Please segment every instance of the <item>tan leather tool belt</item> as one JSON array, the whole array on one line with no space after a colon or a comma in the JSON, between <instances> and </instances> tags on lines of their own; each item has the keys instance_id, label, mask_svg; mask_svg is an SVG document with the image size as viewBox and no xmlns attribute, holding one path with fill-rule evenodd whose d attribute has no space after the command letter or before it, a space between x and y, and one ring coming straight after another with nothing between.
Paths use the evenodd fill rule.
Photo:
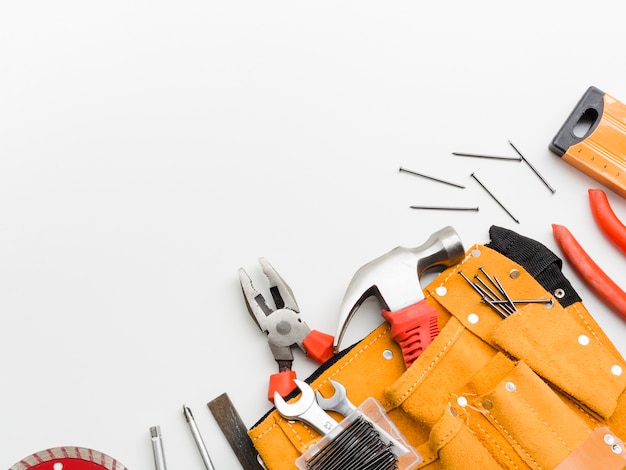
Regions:
<instances>
[{"instance_id":1,"label":"tan leather tool belt","mask_svg":"<svg viewBox=\"0 0 626 470\"><path fill-rule=\"evenodd\" d=\"M361 341L322 366L309 380L313 388L332 393L329 378L346 385L351 401L357 405L369 397L377 399L408 441L425 459L418 468L431 469L566 469L587 468L626 469L626 452L621 442L626 436L626 362L589 313L561 271L561 262L551 251L536 242L505 229L491 227L489 244L471 246L462 262L440 274L424 291L428 301L439 313L440 333L409 369L405 369L399 347L389 338L389 325L384 323ZM320 435L305 424L284 420L274 409L248 432L255 446L269 470L295 469L295 461ZM498 278L512 299L546 300L540 303L517 304L515 313L505 316L485 303L460 272L470 279L483 272Z\"/></svg>"}]
</instances>

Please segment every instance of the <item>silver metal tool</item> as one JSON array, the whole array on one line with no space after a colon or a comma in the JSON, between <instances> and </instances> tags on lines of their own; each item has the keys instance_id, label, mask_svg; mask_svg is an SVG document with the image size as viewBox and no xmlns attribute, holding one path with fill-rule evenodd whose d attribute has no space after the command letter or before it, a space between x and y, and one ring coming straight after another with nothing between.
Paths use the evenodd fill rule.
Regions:
<instances>
[{"instance_id":1,"label":"silver metal tool","mask_svg":"<svg viewBox=\"0 0 626 470\"><path fill-rule=\"evenodd\" d=\"M155 464L155 470L165 470L167 469L166 465L161 431L159 426L154 426L150 428L151 438Z\"/></svg>"},{"instance_id":2,"label":"silver metal tool","mask_svg":"<svg viewBox=\"0 0 626 470\"><path fill-rule=\"evenodd\" d=\"M240 463L242 468L246 470L262 470L266 468L261 459L251 439L248 434L248 429L227 393L223 393L207 403L208 407L213 415L217 423Z\"/></svg>"},{"instance_id":3,"label":"silver metal tool","mask_svg":"<svg viewBox=\"0 0 626 470\"><path fill-rule=\"evenodd\" d=\"M366 264L357 270L349 284L339 310L339 322L334 347L337 352L349 322L358 309L368 297L374 296L383 306L383 317L391 323L392 327L391 335L402 347L405 363L408 367L421 352L421 348L426 347L438 332L437 326L437 312L424 301L424 294L420 285L420 277L429 269L438 266L447 267L455 265L463 259L465 251L459 236L453 228L448 226L435 232L421 245L415 248L398 247ZM434 334L428 334L433 328L437 330Z\"/></svg>"},{"instance_id":4,"label":"silver metal tool","mask_svg":"<svg viewBox=\"0 0 626 470\"><path fill-rule=\"evenodd\" d=\"M188 423L194 440L196 444L200 454L203 462L207 470L215 470L215 469L203 440L196 423L190 408L186 405L183 405L183 413L187 422Z\"/></svg>"},{"instance_id":5,"label":"silver metal tool","mask_svg":"<svg viewBox=\"0 0 626 470\"><path fill-rule=\"evenodd\" d=\"M275 307L271 306L260 292L254 286L250 277L243 268L239 268L239 277L242 290L248 311L259 327L266 335L270 349L278 366L278 373L271 375L268 396L268 400L273 400L274 392L278 391L282 397L286 396L295 388L292 379L296 378L296 373L292 370L293 356L292 347L297 346L305 352L306 356L320 363L324 363L333 356L333 337L319 331L310 329L303 319L291 288L265 258L260 258L259 263L269 282L269 288Z\"/></svg>"},{"instance_id":6,"label":"silver metal tool","mask_svg":"<svg viewBox=\"0 0 626 470\"><path fill-rule=\"evenodd\" d=\"M316 399L321 408L328 411L335 411L346 417L356 410L357 408L348 398L346 388L340 382L330 379L330 383L334 386L334 394L326 399L319 391L316 391Z\"/></svg>"},{"instance_id":7,"label":"silver metal tool","mask_svg":"<svg viewBox=\"0 0 626 470\"><path fill-rule=\"evenodd\" d=\"M291 403L286 403L279 393L275 391L274 400L275 406L279 413L286 419L303 421L311 426L322 434L326 435L338 426L338 422L324 411L317 403L315 393L311 386L305 382L294 378L295 385L301 390L301 395L297 402Z\"/></svg>"}]
</instances>

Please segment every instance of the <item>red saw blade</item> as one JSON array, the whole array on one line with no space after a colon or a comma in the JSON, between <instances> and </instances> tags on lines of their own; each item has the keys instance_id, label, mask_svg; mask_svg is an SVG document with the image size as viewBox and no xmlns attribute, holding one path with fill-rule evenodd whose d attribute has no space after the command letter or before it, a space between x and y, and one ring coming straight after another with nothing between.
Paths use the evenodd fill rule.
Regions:
<instances>
[{"instance_id":1,"label":"red saw blade","mask_svg":"<svg viewBox=\"0 0 626 470\"><path fill-rule=\"evenodd\" d=\"M29 456L12 466L9 470L26 470L30 469L45 470L128 470L124 465L107 455L95 450L78 447L57 447L38 452Z\"/></svg>"}]
</instances>

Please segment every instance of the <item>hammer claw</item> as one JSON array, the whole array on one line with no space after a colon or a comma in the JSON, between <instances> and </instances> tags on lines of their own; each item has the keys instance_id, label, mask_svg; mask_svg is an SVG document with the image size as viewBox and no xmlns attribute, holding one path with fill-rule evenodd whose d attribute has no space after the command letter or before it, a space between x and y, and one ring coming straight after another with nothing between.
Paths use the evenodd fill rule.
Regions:
<instances>
[{"instance_id":1,"label":"hammer claw","mask_svg":"<svg viewBox=\"0 0 626 470\"><path fill-rule=\"evenodd\" d=\"M346 331L348 324L358 309L367 298L375 296L384 310L391 312L400 311L423 300L424 296L419 281L422 274L431 268L438 266L448 267L458 263L463 259L465 251L459 236L453 228L448 226L432 234L425 243L415 248L396 247L389 252L367 263L358 270L349 284L339 311L339 323L334 343L335 352L339 350L341 341Z\"/></svg>"}]
</instances>

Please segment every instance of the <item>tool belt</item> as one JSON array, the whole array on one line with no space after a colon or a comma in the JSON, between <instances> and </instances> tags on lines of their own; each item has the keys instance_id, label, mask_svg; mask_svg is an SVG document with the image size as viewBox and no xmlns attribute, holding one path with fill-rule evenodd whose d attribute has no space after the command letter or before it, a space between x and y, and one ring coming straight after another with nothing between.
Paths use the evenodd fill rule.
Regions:
<instances>
[{"instance_id":1,"label":"tool belt","mask_svg":"<svg viewBox=\"0 0 626 470\"><path fill-rule=\"evenodd\" d=\"M547 248L535 241L503 228L491 227L489 244L470 247L462 262L444 271L424 289L426 299L438 312L440 333L407 370L404 365L401 350L390 337L388 324L384 323L361 341L340 353L324 364L307 380L316 390L333 392L329 379L341 382L346 388L352 402L358 404L371 397L379 401L399 430L423 458L420 469L575 469L581 468L626 469L626 452L621 444L626 437L626 362L587 310L579 297L561 271L561 260ZM295 469L295 459L322 436L302 422L287 421L273 409L247 432L269 470ZM472 278L481 269L506 282L508 294L517 299L547 299L542 303L519 304L514 313L504 318L484 303L460 273Z\"/></svg>"}]
</instances>

